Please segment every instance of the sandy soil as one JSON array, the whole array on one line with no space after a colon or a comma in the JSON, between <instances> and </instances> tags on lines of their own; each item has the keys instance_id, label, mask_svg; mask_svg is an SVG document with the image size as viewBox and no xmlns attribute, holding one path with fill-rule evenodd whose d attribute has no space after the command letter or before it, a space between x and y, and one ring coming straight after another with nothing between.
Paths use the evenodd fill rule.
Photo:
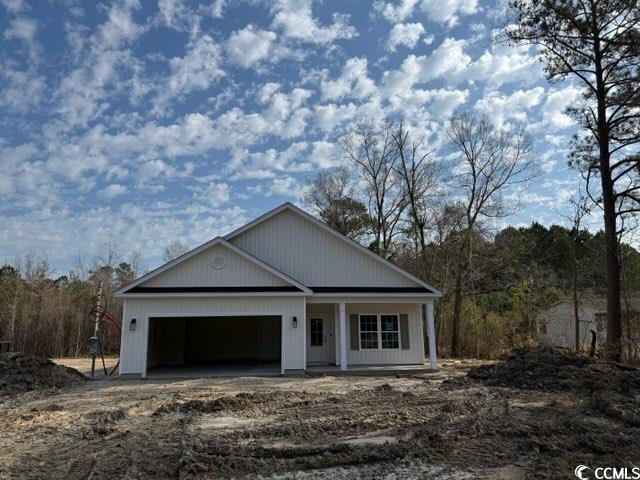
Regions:
<instances>
[{"instance_id":1,"label":"sandy soil","mask_svg":"<svg viewBox=\"0 0 640 480\"><path fill-rule=\"evenodd\" d=\"M360 377L338 376L180 380L133 380L105 379L86 382L83 386L57 391L27 392L0 403L0 478L12 479L215 478L433 478L437 479L488 478L571 478L577 464L625 466L638 460L640 449L640 422L593 409L593 397L573 391L551 393L487 385L465 377L466 370L475 362L445 362L441 373L414 376Z\"/></svg>"},{"instance_id":2,"label":"sandy soil","mask_svg":"<svg viewBox=\"0 0 640 480\"><path fill-rule=\"evenodd\" d=\"M76 358L53 358L52 360L57 363L63 365L73 368L89 376L91 372L91 357L78 357ZM96 357L95 371L96 377L103 377L105 376L101 357ZM108 374L118 362L118 357L107 356L109 357L105 357L105 363ZM113 374L117 376L117 371Z\"/></svg>"}]
</instances>

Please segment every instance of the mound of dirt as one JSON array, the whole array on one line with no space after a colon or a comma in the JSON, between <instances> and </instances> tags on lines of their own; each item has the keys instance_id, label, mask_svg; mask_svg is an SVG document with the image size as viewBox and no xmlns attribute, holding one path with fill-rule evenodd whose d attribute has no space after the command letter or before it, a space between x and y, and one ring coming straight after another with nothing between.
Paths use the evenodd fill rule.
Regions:
<instances>
[{"instance_id":1,"label":"mound of dirt","mask_svg":"<svg viewBox=\"0 0 640 480\"><path fill-rule=\"evenodd\" d=\"M605 390L627 395L640 390L640 370L614 363L599 362L587 357L579 355L567 349L548 346L514 348L500 361L493 364L472 368L468 373L468 377L492 386L501 386L529 390L562 391L576 390L591 392Z\"/></svg>"},{"instance_id":2,"label":"mound of dirt","mask_svg":"<svg viewBox=\"0 0 640 480\"><path fill-rule=\"evenodd\" d=\"M59 365L44 357L19 353L2 353L0 357L0 396L11 396L24 392L37 390L56 389L78 385L84 382L86 378L82 373L74 369Z\"/></svg>"}]
</instances>

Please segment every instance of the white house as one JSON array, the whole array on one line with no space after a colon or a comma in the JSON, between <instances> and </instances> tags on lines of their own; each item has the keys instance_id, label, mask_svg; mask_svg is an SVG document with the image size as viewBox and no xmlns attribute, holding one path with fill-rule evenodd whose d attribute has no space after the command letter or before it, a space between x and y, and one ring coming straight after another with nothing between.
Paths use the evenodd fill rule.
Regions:
<instances>
[{"instance_id":1,"label":"white house","mask_svg":"<svg viewBox=\"0 0 640 480\"><path fill-rule=\"evenodd\" d=\"M336 365L342 370L358 365L424 365L422 306L426 305L431 368L437 368L434 342L433 301L442 294L435 288L332 229L317 219L288 202L223 237L217 237L119 289L115 294L124 301L119 373L145 375L154 367L165 366L251 362L270 365L282 374L305 371L311 365Z\"/></svg>"},{"instance_id":2,"label":"white house","mask_svg":"<svg viewBox=\"0 0 640 480\"><path fill-rule=\"evenodd\" d=\"M543 311L537 316L538 328L541 341L562 347L575 347L575 321L573 301L572 297L566 297L551 307ZM603 346L606 339L607 309L607 300L605 295L593 295L580 296L578 304L579 330L579 340L583 349L588 349L591 342L591 331L596 332L596 342L598 346ZM640 299L633 297L629 298L621 297L623 323L626 318L637 319L640 311Z\"/></svg>"}]
</instances>

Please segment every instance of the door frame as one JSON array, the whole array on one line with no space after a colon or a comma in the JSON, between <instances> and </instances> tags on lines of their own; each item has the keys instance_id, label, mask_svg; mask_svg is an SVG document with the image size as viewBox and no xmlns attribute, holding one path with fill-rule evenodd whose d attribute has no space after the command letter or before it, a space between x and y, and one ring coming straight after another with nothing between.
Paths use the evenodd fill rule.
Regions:
<instances>
[{"instance_id":1,"label":"door frame","mask_svg":"<svg viewBox=\"0 0 640 480\"><path fill-rule=\"evenodd\" d=\"M306 318L305 327L307 331L305 334L305 346L307 351L305 353L305 360L307 365L313 365L332 364L332 352L331 343L333 339L332 324L331 326L332 320L325 312L315 314L311 314L307 313ZM309 360L308 355L310 349L315 347L311 347L311 321L314 319L322 319L323 329L323 345L325 358L321 360ZM335 359L335 351L333 351L333 356ZM335 325L333 327L335 330Z\"/></svg>"}]
</instances>

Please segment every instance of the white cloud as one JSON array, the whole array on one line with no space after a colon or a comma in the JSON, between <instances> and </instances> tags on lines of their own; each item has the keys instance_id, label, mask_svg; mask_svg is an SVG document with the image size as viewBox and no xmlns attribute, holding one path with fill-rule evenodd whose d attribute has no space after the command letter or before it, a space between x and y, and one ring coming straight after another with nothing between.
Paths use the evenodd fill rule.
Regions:
<instances>
[{"instance_id":1,"label":"white cloud","mask_svg":"<svg viewBox=\"0 0 640 480\"><path fill-rule=\"evenodd\" d=\"M161 159L155 158L157 159L144 160L138 165L135 177L137 182L142 185L154 181L159 182L162 178L175 179L187 177L192 174L195 166L191 163L186 163L181 170Z\"/></svg>"},{"instance_id":2,"label":"white cloud","mask_svg":"<svg viewBox=\"0 0 640 480\"><path fill-rule=\"evenodd\" d=\"M510 94L502 95L498 92L494 91L485 92L484 96L476 102L475 108L489 116L497 125L501 125L510 120L514 120L520 122L527 120L527 116L528 110L540 104L544 96L544 88L540 87L536 87L529 90L518 90Z\"/></svg>"},{"instance_id":3,"label":"white cloud","mask_svg":"<svg viewBox=\"0 0 640 480\"><path fill-rule=\"evenodd\" d=\"M318 126L325 132L331 132L344 123L353 119L356 115L357 109L356 105L352 103L341 105L330 103L329 104L317 106L315 110L315 119Z\"/></svg>"},{"instance_id":4,"label":"white cloud","mask_svg":"<svg viewBox=\"0 0 640 480\"><path fill-rule=\"evenodd\" d=\"M186 6L183 0L159 0L158 5L159 15L166 26L181 30L182 29L197 28L199 21L199 17Z\"/></svg>"},{"instance_id":5,"label":"white cloud","mask_svg":"<svg viewBox=\"0 0 640 480\"><path fill-rule=\"evenodd\" d=\"M565 113L567 107L574 105L579 100L582 90L573 86L569 86L564 88L551 91L547 96L545 103L542 108L542 112L545 120L553 127L557 129L564 129L575 125L575 120Z\"/></svg>"},{"instance_id":6,"label":"white cloud","mask_svg":"<svg viewBox=\"0 0 640 480\"><path fill-rule=\"evenodd\" d=\"M270 148L264 151L252 152L245 148L241 149L234 149L227 169L234 179L263 178L274 178L276 175L288 172L302 172L311 170L312 166L306 159L305 153L309 145L305 142L295 142L285 149L280 151L273 148Z\"/></svg>"},{"instance_id":7,"label":"white cloud","mask_svg":"<svg viewBox=\"0 0 640 480\"><path fill-rule=\"evenodd\" d=\"M83 126L109 108L110 104L107 98L114 97L123 92L129 93L140 90L134 87L141 82L139 78L141 67L140 61L125 46L137 39L145 30L145 26L137 24L133 18L134 11L140 8L140 4L134 0L129 0L113 4L107 14L107 19L86 42L79 42L89 46L81 51L76 52L81 64L65 75L55 93L59 113L70 127Z\"/></svg>"},{"instance_id":8,"label":"white cloud","mask_svg":"<svg viewBox=\"0 0 640 480\"><path fill-rule=\"evenodd\" d=\"M345 62L340 76L334 80L329 80L323 79L320 86L323 99L329 99L334 100L346 97L362 99L367 97L375 91L375 83L368 77L367 70L367 60L364 58L351 58Z\"/></svg>"},{"instance_id":9,"label":"white cloud","mask_svg":"<svg viewBox=\"0 0 640 480\"><path fill-rule=\"evenodd\" d=\"M42 103L45 90L46 90L46 81L44 77L31 68L25 71L17 70L6 66L0 70L0 77L2 80L0 90L0 106L22 113L27 112L36 106L36 110L43 107Z\"/></svg>"},{"instance_id":10,"label":"white cloud","mask_svg":"<svg viewBox=\"0 0 640 480\"><path fill-rule=\"evenodd\" d=\"M211 13L212 17L217 18L222 18L224 9L225 7L225 0L214 0L211 6Z\"/></svg>"},{"instance_id":11,"label":"white cloud","mask_svg":"<svg viewBox=\"0 0 640 480\"><path fill-rule=\"evenodd\" d=\"M410 17L413 13L414 8L418 1L419 0L400 0L398 4L391 2L385 2L377 0L374 5L374 9L382 14L385 19L391 22L401 22Z\"/></svg>"},{"instance_id":12,"label":"white cloud","mask_svg":"<svg viewBox=\"0 0 640 480\"><path fill-rule=\"evenodd\" d=\"M189 48L184 57L175 57L170 60L171 75L168 81L168 85L171 91L175 94L185 94L197 90L202 90L206 89L220 77L225 74L220 65L221 61L221 50L219 46L215 44L212 38L207 35L203 35L193 44Z\"/></svg>"},{"instance_id":13,"label":"white cloud","mask_svg":"<svg viewBox=\"0 0 640 480\"><path fill-rule=\"evenodd\" d=\"M311 43L322 44L327 44L339 39L346 39L351 38L357 35L356 29L348 23L349 19L348 15L333 13L333 23L326 26L320 26L317 22L312 13L312 4L311 0L278 0L274 7L275 14L272 25L275 28L281 29L284 36L292 39Z\"/></svg>"},{"instance_id":14,"label":"white cloud","mask_svg":"<svg viewBox=\"0 0 640 480\"><path fill-rule=\"evenodd\" d=\"M22 17L18 17L11 21L3 36L8 39L14 38L22 40L26 42L32 42L37 31L37 23L33 20Z\"/></svg>"},{"instance_id":15,"label":"white cloud","mask_svg":"<svg viewBox=\"0 0 640 480\"><path fill-rule=\"evenodd\" d=\"M341 153L339 145L335 142L331 142L323 140L313 143L311 152L309 156L309 160L314 163L317 167L322 169L334 167L339 165L339 154Z\"/></svg>"},{"instance_id":16,"label":"white cloud","mask_svg":"<svg viewBox=\"0 0 640 480\"><path fill-rule=\"evenodd\" d=\"M268 103L274 93L278 91L282 86L278 83L274 82L267 82L260 87L257 97L258 101L262 104Z\"/></svg>"},{"instance_id":17,"label":"white cloud","mask_svg":"<svg viewBox=\"0 0 640 480\"><path fill-rule=\"evenodd\" d=\"M429 107L430 112L442 118L445 118L451 115L458 107L466 102L469 93L466 89L465 91L457 90L438 89L428 91L425 99Z\"/></svg>"},{"instance_id":18,"label":"white cloud","mask_svg":"<svg viewBox=\"0 0 640 480\"><path fill-rule=\"evenodd\" d=\"M108 20L99 27L98 31L98 35L94 40L95 46L104 49L118 47L124 43L130 42L136 39L144 32L145 28L141 25L137 24L133 18L133 12L141 7L138 0L125 0L125 1L113 4L108 13Z\"/></svg>"},{"instance_id":19,"label":"white cloud","mask_svg":"<svg viewBox=\"0 0 640 480\"><path fill-rule=\"evenodd\" d=\"M24 2L21 0L1 0L0 2L8 11L12 13L16 13L20 11L24 8Z\"/></svg>"},{"instance_id":20,"label":"white cloud","mask_svg":"<svg viewBox=\"0 0 640 480\"><path fill-rule=\"evenodd\" d=\"M152 182L154 187L162 188L162 178L173 179L185 177L193 166L170 167L169 163L180 157L207 154L224 149L245 147L270 139L292 140L305 133L312 111L305 105L312 92L306 89L296 88L289 92L275 92L261 110L246 113L237 106L216 117L200 113L188 114L166 125L160 125L152 121L114 133L99 124L77 138L58 138L48 144L47 151L46 170L80 186L95 175L114 171L114 165L118 165L126 170L145 176L152 175L154 168L162 171L162 176ZM143 173L139 171L140 165L154 160ZM154 162L160 158L163 163Z\"/></svg>"},{"instance_id":21,"label":"white cloud","mask_svg":"<svg viewBox=\"0 0 640 480\"><path fill-rule=\"evenodd\" d=\"M199 185L191 188L194 192L194 196L205 205L212 207L218 207L230 201L230 188L228 184L223 182L220 183L212 182L204 185Z\"/></svg>"},{"instance_id":22,"label":"white cloud","mask_svg":"<svg viewBox=\"0 0 640 480\"><path fill-rule=\"evenodd\" d=\"M471 15L477 12L479 8L477 0L423 0L420 7L430 20L447 24L450 28L454 26L458 23L460 15Z\"/></svg>"},{"instance_id":23,"label":"white cloud","mask_svg":"<svg viewBox=\"0 0 640 480\"><path fill-rule=\"evenodd\" d=\"M287 197L299 198L302 191L301 185L291 176L287 176L271 180L271 184L265 193L265 196L270 196L275 195Z\"/></svg>"},{"instance_id":24,"label":"white cloud","mask_svg":"<svg viewBox=\"0 0 640 480\"><path fill-rule=\"evenodd\" d=\"M394 51L399 46L405 46L411 48L415 47L421 36L425 31L421 23L398 23L391 29L387 45L388 49Z\"/></svg>"},{"instance_id":25,"label":"white cloud","mask_svg":"<svg viewBox=\"0 0 640 480\"><path fill-rule=\"evenodd\" d=\"M232 62L246 68L248 68L260 61L270 57L273 42L277 39L274 32L262 30L251 25L247 25L244 29L233 32L227 42L227 52L229 57Z\"/></svg>"},{"instance_id":26,"label":"white cloud","mask_svg":"<svg viewBox=\"0 0 640 480\"><path fill-rule=\"evenodd\" d=\"M504 84L516 82L529 83L535 82L542 76L541 65L536 56L529 53L529 47L511 47L504 45L496 45L487 50L476 60L469 64L468 68L458 80L488 81L494 86L499 86Z\"/></svg>"},{"instance_id":27,"label":"white cloud","mask_svg":"<svg viewBox=\"0 0 640 480\"><path fill-rule=\"evenodd\" d=\"M123 194L127 191L126 187L120 184L111 184L98 192L98 195L105 198L110 199Z\"/></svg>"},{"instance_id":28,"label":"white cloud","mask_svg":"<svg viewBox=\"0 0 640 480\"><path fill-rule=\"evenodd\" d=\"M409 55L403 62L398 70L384 72L382 80L382 92L388 99L396 96L405 97L410 96L414 85L423 83L434 79L455 77L467 67L471 59L464 51L465 41L447 38L428 56L421 56Z\"/></svg>"}]
</instances>

